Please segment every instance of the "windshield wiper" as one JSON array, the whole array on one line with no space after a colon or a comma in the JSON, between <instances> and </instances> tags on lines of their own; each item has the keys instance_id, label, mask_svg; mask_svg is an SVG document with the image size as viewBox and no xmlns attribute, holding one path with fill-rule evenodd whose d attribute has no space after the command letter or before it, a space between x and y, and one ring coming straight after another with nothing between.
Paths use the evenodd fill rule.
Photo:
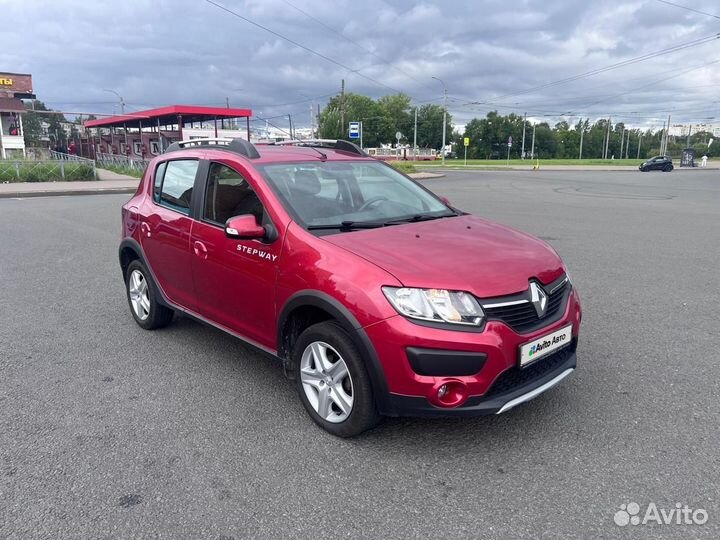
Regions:
<instances>
[{"instance_id":1,"label":"windshield wiper","mask_svg":"<svg viewBox=\"0 0 720 540\"><path fill-rule=\"evenodd\" d=\"M409 217L403 218L399 218L387 221L383 224L388 225L404 223L409 223L439 219L449 217L454 217L459 214L453 213L451 214L436 215L424 214L417 214Z\"/></svg>"},{"instance_id":2,"label":"windshield wiper","mask_svg":"<svg viewBox=\"0 0 720 540\"><path fill-rule=\"evenodd\" d=\"M337 229L342 230L365 229L369 229L382 227L386 224L381 222L344 221L339 224L309 225L306 229L310 230L326 230Z\"/></svg>"}]
</instances>

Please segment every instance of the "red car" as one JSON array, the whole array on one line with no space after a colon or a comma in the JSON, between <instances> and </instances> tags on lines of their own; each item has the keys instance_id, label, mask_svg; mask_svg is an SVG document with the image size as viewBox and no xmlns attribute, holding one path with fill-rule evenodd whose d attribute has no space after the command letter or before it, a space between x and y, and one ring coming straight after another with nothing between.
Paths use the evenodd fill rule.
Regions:
<instances>
[{"instance_id":1,"label":"red car","mask_svg":"<svg viewBox=\"0 0 720 540\"><path fill-rule=\"evenodd\" d=\"M254 145L242 140L207 139L176 143L149 164L136 193L122 208L122 237L119 256L132 316L145 329L161 328L178 312L217 327L279 358L288 376L296 380L300 399L314 421L333 435L354 436L372 427L385 415L454 416L502 413L554 386L574 370L581 313L578 295L558 254L545 242L513 229L458 210L411 179L345 141L309 141L287 145Z\"/></svg>"}]
</instances>

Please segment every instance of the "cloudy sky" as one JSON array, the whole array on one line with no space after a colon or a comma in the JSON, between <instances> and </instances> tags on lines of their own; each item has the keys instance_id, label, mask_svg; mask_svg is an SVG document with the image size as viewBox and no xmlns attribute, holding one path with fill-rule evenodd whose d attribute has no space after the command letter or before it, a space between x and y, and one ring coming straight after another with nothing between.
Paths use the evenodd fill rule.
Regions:
<instances>
[{"instance_id":1,"label":"cloudy sky","mask_svg":"<svg viewBox=\"0 0 720 540\"><path fill-rule=\"evenodd\" d=\"M401 90L418 102L441 103L443 88L436 76L447 84L449 109L458 125L492 111L526 113L533 119L548 120L608 117L633 125L659 127L670 112L675 122L720 121L720 39L681 48L720 33L720 18L684 10L656 0L435 0L431 1L337 0L211 0L267 29L262 29L206 0L0 0L0 71L33 73L35 93L52 108L68 111L111 113L119 108L113 90L124 96L129 111L175 103L224 105L227 96L232 106L251 107L259 118L293 114L297 125L308 125L310 103L324 104L345 78L347 90L377 97ZM717 0L673 0L677 3L720 16ZM633 59L677 46L681 49L637 63ZM616 69L602 69L626 61L632 62ZM596 75L573 78L600 69Z\"/></svg>"}]
</instances>

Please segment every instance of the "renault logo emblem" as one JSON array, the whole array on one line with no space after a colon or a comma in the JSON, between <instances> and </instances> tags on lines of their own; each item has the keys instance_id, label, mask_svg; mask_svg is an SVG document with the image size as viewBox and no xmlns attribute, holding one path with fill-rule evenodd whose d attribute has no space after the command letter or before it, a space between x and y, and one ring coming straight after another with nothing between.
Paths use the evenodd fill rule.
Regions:
<instances>
[{"instance_id":1,"label":"renault logo emblem","mask_svg":"<svg viewBox=\"0 0 720 540\"><path fill-rule=\"evenodd\" d=\"M545 314L547 306L547 295L543 289L535 282L530 282L530 298L533 305L539 318L542 318Z\"/></svg>"}]
</instances>

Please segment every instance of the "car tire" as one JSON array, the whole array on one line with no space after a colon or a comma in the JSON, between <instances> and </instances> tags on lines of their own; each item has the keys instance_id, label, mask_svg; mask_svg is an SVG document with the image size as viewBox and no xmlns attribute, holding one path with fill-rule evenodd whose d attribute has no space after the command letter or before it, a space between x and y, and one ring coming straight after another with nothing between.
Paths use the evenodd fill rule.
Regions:
<instances>
[{"instance_id":1,"label":"car tire","mask_svg":"<svg viewBox=\"0 0 720 540\"><path fill-rule=\"evenodd\" d=\"M663 168L663 172L669 172L673 170L673 165L669 164Z\"/></svg>"},{"instance_id":2,"label":"car tire","mask_svg":"<svg viewBox=\"0 0 720 540\"><path fill-rule=\"evenodd\" d=\"M174 315L174 311L163 305L158 300L158 289L144 265L138 260L134 260L128 266L125 277L127 298L131 313L139 326L147 330L162 328L170 323Z\"/></svg>"},{"instance_id":3,"label":"car tire","mask_svg":"<svg viewBox=\"0 0 720 540\"><path fill-rule=\"evenodd\" d=\"M326 321L308 327L300 334L292 352L292 356L299 397L308 413L317 424L329 433L339 437L353 437L376 426L381 418L376 409L370 379L360 353L347 332L338 323Z\"/></svg>"}]
</instances>

